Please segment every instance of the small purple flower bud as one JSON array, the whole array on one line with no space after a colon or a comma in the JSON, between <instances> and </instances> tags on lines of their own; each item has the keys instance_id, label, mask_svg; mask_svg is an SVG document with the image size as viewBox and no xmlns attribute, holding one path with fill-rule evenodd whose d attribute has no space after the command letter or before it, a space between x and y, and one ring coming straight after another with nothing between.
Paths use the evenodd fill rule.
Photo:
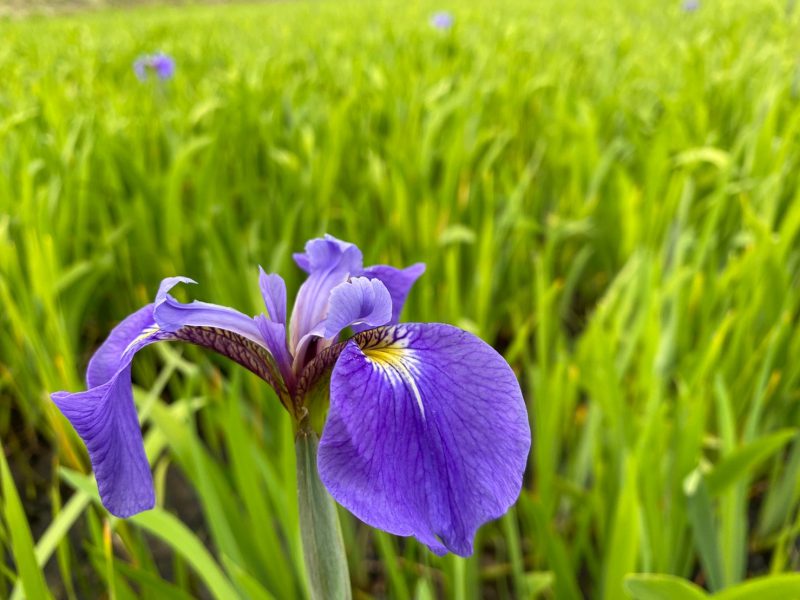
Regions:
<instances>
[{"instance_id":1,"label":"small purple flower bud","mask_svg":"<svg viewBox=\"0 0 800 600\"><path fill-rule=\"evenodd\" d=\"M174 76L175 70L175 61L172 57L160 52L152 55L145 55L141 56L135 61L133 66L135 74L140 81L146 81L152 72L160 80L165 81L170 79Z\"/></svg>"},{"instance_id":2,"label":"small purple flower bud","mask_svg":"<svg viewBox=\"0 0 800 600\"><path fill-rule=\"evenodd\" d=\"M699 0L685 0L682 6L683 11L689 13L694 12L698 10L700 6Z\"/></svg>"},{"instance_id":3,"label":"small purple flower bud","mask_svg":"<svg viewBox=\"0 0 800 600\"><path fill-rule=\"evenodd\" d=\"M431 17L430 22L431 26L441 30L447 30L453 27L454 22L454 18L452 14L445 11L441 11L436 13Z\"/></svg>"}]
</instances>

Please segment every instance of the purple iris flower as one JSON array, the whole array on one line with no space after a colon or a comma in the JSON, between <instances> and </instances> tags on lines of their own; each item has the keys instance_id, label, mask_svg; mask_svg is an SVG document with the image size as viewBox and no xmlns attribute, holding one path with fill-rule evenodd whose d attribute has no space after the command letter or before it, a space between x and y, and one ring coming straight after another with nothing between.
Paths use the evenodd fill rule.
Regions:
<instances>
[{"instance_id":1,"label":"purple iris flower","mask_svg":"<svg viewBox=\"0 0 800 600\"><path fill-rule=\"evenodd\" d=\"M441 11L434 14L431 18L430 22L432 26L436 28L441 30L445 30L449 29L453 26L454 22L454 18L452 14L445 11Z\"/></svg>"},{"instance_id":2,"label":"purple iris flower","mask_svg":"<svg viewBox=\"0 0 800 600\"><path fill-rule=\"evenodd\" d=\"M685 0L682 6L683 12L694 12L698 10L700 6L699 0Z\"/></svg>"},{"instance_id":3,"label":"purple iris flower","mask_svg":"<svg viewBox=\"0 0 800 600\"><path fill-rule=\"evenodd\" d=\"M170 56L160 52L152 55L140 56L134 63L134 71L137 77L140 81L144 81L148 79L151 74L155 74L160 80L165 81L170 79L174 76L175 70L175 60Z\"/></svg>"},{"instance_id":4,"label":"purple iris flower","mask_svg":"<svg viewBox=\"0 0 800 600\"><path fill-rule=\"evenodd\" d=\"M131 389L131 362L136 352L157 341L179 340L210 348L254 372L274 388L285 407L300 422L321 408L305 404L310 390L329 384L330 404L319 444L317 466L321 480L334 499L368 524L397 535L415 537L436 553L472 554L475 530L482 524L503 514L519 496L531 440L527 411L516 377L501 355L476 336L447 324L397 322L409 289L426 268L419 263L403 269L382 265L363 267L360 249L328 235L307 242L304 253L293 256L308 277L299 289L287 331L287 295L283 278L260 270L259 283L267 311L253 318L227 307L201 302L181 303L168 293L178 283L195 283L180 276L162 281L154 302L136 311L116 326L88 363L86 392L55 392L51 397L87 445L103 503L111 513L124 518L155 506L151 471L146 458ZM349 327L355 334L339 342L340 333Z\"/></svg>"}]
</instances>

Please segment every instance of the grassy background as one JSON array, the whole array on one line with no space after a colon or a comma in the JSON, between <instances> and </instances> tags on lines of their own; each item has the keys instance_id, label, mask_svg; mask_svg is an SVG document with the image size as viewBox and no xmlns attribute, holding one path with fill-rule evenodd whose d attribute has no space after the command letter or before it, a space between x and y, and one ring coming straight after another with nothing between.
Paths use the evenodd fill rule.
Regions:
<instances>
[{"instance_id":1,"label":"grassy background","mask_svg":"<svg viewBox=\"0 0 800 600\"><path fill-rule=\"evenodd\" d=\"M360 245L367 263L428 264L409 300L405 320L447 321L476 332L504 353L519 375L529 406L535 439L525 490L509 515L481 529L473 558L434 557L415 543L371 530L342 514L355 597L558 598L695 598L727 587L727 598L798 598L800 504L800 290L800 70L800 19L781 1L710 1L689 15L676 3L641 0L541 2L471 0L452 5L457 25L448 33L428 26L434 2L309 2L251 6L132 10L0 23L0 440L0 596L53 592L56 597L295 598L305 593L295 501L294 454L290 421L271 392L252 375L193 347L157 345L136 359L134 378L160 508L125 522L99 509L83 446L47 397L52 390L80 390L87 358L117 321L151 299L161 278L180 273L198 280L197 298L260 312L256 265L284 274L292 295L302 278L289 255L324 231ZM159 49L177 58L177 76L166 85L139 83L130 67L137 56Z\"/></svg>"}]
</instances>

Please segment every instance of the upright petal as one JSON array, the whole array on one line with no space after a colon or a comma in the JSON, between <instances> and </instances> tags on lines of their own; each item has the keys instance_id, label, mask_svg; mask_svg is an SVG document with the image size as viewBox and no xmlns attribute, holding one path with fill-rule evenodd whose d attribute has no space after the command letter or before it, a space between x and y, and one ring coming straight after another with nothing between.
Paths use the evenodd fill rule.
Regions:
<instances>
[{"instance_id":1,"label":"upright petal","mask_svg":"<svg viewBox=\"0 0 800 600\"><path fill-rule=\"evenodd\" d=\"M325 313L321 320L301 337L296 346L293 364L293 369L300 372L304 369L307 349L316 340L316 354L331 345L342 330L351 325L358 331L389 323L391 318L392 302L388 291L381 281L376 279L370 280L366 278L352 278L331 289Z\"/></svg>"},{"instance_id":2,"label":"upright petal","mask_svg":"<svg viewBox=\"0 0 800 600\"><path fill-rule=\"evenodd\" d=\"M274 322L286 325L286 315L287 295L285 282L278 274L268 274L259 266L259 283L261 291L267 310L269 319Z\"/></svg>"},{"instance_id":3,"label":"upright petal","mask_svg":"<svg viewBox=\"0 0 800 600\"><path fill-rule=\"evenodd\" d=\"M369 279L365 277L355 277L339 285L331 291L328 312L325 322L324 337L329 339L338 336L339 332L350 325L359 325L374 327L389 323L392 316L392 299L385 285L377 279Z\"/></svg>"},{"instance_id":4,"label":"upright petal","mask_svg":"<svg viewBox=\"0 0 800 600\"><path fill-rule=\"evenodd\" d=\"M343 241L328 234L321 238L316 238L306 242L304 254L294 254L294 258L299 267L309 273L336 267L341 267L349 270L354 273L362 271L363 262L362 253L355 244Z\"/></svg>"},{"instance_id":5,"label":"upright petal","mask_svg":"<svg viewBox=\"0 0 800 600\"><path fill-rule=\"evenodd\" d=\"M301 268L305 272L310 274L311 270L310 259L306 253L293 253L293 258L300 269Z\"/></svg>"},{"instance_id":6,"label":"upright petal","mask_svg":"<svg viewBox=\"0 0 800 600\"><path fill-rule=\"evenodd\" d=\"M292 359L287 345L285 325L270 320L263 315L255 317L256 324L265 342L267 347L277 364L283 378L288 386L292 386L294 381L294 375L292 371Z\"/></svg>"},{"instance_id":7,"label":"upright petal","mask_svg":"<svg viewBox=\"0 0 800 600\"><path fill-rule=\"evenodd\" d=\"M439 555L450 551L463 556L471 554L474 533L482 523L500 516L517 500L530 447L530 430L525 405L515 375L501 356L477 337L446 324L405 324L370 330L355 336L342 351L332 371L330 409L319 446L318 465L321 479L334 498L364 522L397 535L413 535Z\"/></svg>"},{"instance_id":8,"label":"upright petal","mask_svg":"<svg viewBox=\"0 0 800 600\"><path fill-rule=\"evenodd\" d=\"M399 316L405 302L407 296L411 288L416 281L425 271L425 265L422 263L417 263L404 269L399 269L386 265L376 265L365 268L363 274L365 277L376 278L382 281L390 293L392 300L392 324L399 322Z\"/></svg>"},{"instance_id":9,"label":"upright petal","mask_svg":"<svg viewBox=\"0 0 800 600\"><path fill-rule=\"evenodd\" d=\"M324 238L312 240L306 244L306 252L298 262L301 266L305 264L309 269L309 276L299 289L291 319L290 330L290 347L297 360L303 361L302 353L299 349L300 341L310 335L316 335L321 326L324 330L324 320L327 314L330 293L336 286L345 282L351 275L358 276L362 269L362 256L360 251L355 245L343 242L329 235Z\"/></svg>"}]
</instances>

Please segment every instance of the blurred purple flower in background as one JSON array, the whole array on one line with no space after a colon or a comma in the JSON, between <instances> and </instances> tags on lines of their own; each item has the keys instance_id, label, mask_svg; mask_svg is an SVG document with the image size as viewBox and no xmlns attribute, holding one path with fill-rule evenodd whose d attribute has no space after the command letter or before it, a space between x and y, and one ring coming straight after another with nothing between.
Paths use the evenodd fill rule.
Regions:
<instances>
[{"instance_id":1,"label":"blurred purple flower in background","mask_svg":"<svg viewBox=\"0 0 800 600\"><path fill-rule=\"evenodd\" d=\"M436 13L431 17L430 24L434 27L441 30L448 30L453 26L454 22L454 18L452 14L445 11L441 11Z\"/></svg>"},{"instance_id":2,"label":"blurred purple flower in background","mask_svg":"<svg viewBox=\"0 0 800 600\"><path fill-rule=\"evenodd\" d=\"M694 12L698 10L700 6L699 0L685 0L683 3L682 8L684 12Z\"/></svg>"},{"instance_id":3,"label":"blurred purple flower in background","mask_svg":"<svg viewBox=\"0 0 800 600\"><path fill-rule=\"evenodd\" d=\"M135 61L133 66L135 74L140 81L144 81L148 79L151 74L155 74L158 78L163 81L171 79L174 75L175 69L175 61L172 57L161 52L150 55L141 56Z\"/></svg>"}]
</instances>

